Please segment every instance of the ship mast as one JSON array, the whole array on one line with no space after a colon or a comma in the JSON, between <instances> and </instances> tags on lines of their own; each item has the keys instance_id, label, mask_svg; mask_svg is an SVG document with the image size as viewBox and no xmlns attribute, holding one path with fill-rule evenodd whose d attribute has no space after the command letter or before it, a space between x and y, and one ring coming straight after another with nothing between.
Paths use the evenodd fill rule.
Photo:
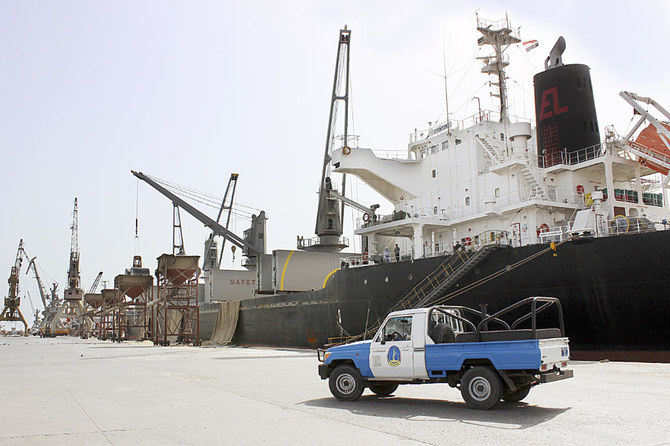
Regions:
<instances>
[{"instance_id":1,"label":"ship mast","mask_svg":"<svg viewBox=\"0 0 670 446\"><path fill-rule=\"evenodd\" d=\"M509 60L504 57L504 52L511 44L515 44L521 42L517 30L512 29L508 18L495 22L488 21L481 19L477 16L477 30L483 34L478 40L478 46L491 45L494 50L494 55L477 57L485 63L481 70L482 73L497 76L498 82L491 82L491 85L498 86L498 93L492 92L492 96L499 97L500 101L500 122L505 123L509 122L505 67L509 65Z\"/></svg>"}]
</instances>

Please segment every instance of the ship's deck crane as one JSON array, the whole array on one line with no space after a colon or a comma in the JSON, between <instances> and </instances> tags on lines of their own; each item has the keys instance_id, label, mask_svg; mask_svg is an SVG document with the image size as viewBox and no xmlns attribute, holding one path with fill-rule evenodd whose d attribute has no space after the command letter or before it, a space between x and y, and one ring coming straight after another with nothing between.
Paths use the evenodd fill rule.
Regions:
<instances>
[{"instance_id":1,"label":"ship's deck crane","mask_svg":"<svg viewBox=\"0 0 670 446\"><path fill-rule=\"evenodd\" d=\"M350 150L349 145L348 125L349 113L349 60L351 31L345 26L339 33L337 55L330 107L329 120L323 162L315 231L317 239L305 241L302 237L298 237L298 248L306 250L332 252L340 251L348 246L347 240L341 237L343 232L342 221L344 202L340 206L337 198L329 193L334 190L331 178L331 167L332 153L335 140L338 104L343 101L344 111L342 149L343 153L348 154ZM346 175L342 175L341 196L345 196Z\"/></svg>"},{"instance_id":2,"label":"ship's deck crane","mask_svg":"<svg viewBox=\"0 0 670 446\"><path fill-rule=\"evenodd\" d=\"M131 171L132 174L148 184L170 200L176 206L182 208L213 231L215 234L223 237L239 247L244 248L255 255L259 255L264 254L263 249L256 247L227 229L214 220L159 184L151 178L141 172Z\"/></svg>"},{"instance_id":3,"label":"ship's deck crane","mask_svg":"<svg viewBox=\"0 0 670 446\"><path fill-rule=\"evenodd\" d=\"M219 269L223 256L226 238L224 236L219 256L215 238L216 235L213 230L206 242L204 255L203 258L203 270L213 269L214 268ZM228 230L232 214L232 210L238 177L238 173L232 173L225 191L217 217L216 222L219 223L224 210L228 211L225 226ZM229 192L231 193L230 200L228 201Z\"/></svg>"},{"instance_id":4,"label":"ship's deck crane","mask_svg":"<svg viewBox=\"0 0 670 446\"><path fill-rule=\"evenodd\" d=\"M8 282L9 284L9 290L8 295L4 300L4 308L0 316L0 322L7 321L22 322L24 325L24 334L28 335L28 325L20 309L19 280L19 274L24 254L23 249L23 241L21 238L19 245L14 266L12 266Z\"/></svg>"}]
</instances>

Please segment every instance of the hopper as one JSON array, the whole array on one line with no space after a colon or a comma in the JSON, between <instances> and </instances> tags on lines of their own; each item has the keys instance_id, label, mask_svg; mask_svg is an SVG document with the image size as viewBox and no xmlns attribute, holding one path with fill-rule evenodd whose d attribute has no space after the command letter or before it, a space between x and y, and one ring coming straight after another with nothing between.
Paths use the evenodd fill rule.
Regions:
<instances>
[{"instance_id":1,"label":"hopper","mask_svg":"<svg viewBox=\"0 0 670 446\"><path fill-rule=\"evenodd\" d=\"M123 294L128 296L133 299L146 292L153 284L153 277L150 275L122 274L116 276L114 281L115 287Z\"/></svg>"},{"instance_id":2,"label":"hopper","mask_svg":"<svg viewBox=\"0 0 670 446\"><path fill-rule=\"evenodd\" d=\"M164 254L157 258L158 262L158 268L156 272L157 276L162 275L170 282L173 284L179 285L193 278L198 268L199 256L193 256Z\"/></svg>"},{"instance_id":3,"label":"hopper","mask_svg":"<svg viewBox=\"0 0 670 446\"><path fill-rule=\"evenodd\" d=\"M118 300L119 290L115 289L103 289L101 292L104 305L106 306L110 306L115 304Z\"/></svg>"},{"instance_id":4,"label":"hopper","mask_svg":"<svg viewBox=\"0 0 670 446\"><path fill-rule=\"evenodd\" d=\"M98 308L102 306L103 301L102 294L100 293L85 293L84 296L84 302L94 308Z\"/></svg>"}]
</instances>

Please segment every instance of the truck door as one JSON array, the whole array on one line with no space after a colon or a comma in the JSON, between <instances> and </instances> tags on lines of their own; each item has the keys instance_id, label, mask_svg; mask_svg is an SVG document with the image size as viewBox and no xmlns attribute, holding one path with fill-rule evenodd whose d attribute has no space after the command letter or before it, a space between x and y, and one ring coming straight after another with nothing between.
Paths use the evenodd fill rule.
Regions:
<instances>
[{"instance_id":1,"label":"truck door","mask_svg":"<svg viewBox=\"0 0 670 446\"><path fill-rule=\"evenodd\" d=\"M408 316L399 316L390 318L374 340L371 345L370 367L375 378L389 378L410 379L414 377L413 362L412 315Z\"/></svg>"}]
</instances>

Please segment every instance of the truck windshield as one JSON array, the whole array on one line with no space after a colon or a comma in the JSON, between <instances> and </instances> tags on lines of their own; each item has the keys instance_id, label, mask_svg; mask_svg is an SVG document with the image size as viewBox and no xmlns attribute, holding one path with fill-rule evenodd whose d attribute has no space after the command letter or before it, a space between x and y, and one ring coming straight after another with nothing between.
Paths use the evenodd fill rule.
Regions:
<instances>
[{"instance_id":1,"label":"truck windshield","mask_svg":"<svg viewBox=\"0 0 670 446\"><path fill-rule=\"evenodd\" d=\"M412 316L403 316L401 317L394 317L389 319L384 327L383 334L383 341L400 341L411 340Z\"/></svg>"}]
</instances>

